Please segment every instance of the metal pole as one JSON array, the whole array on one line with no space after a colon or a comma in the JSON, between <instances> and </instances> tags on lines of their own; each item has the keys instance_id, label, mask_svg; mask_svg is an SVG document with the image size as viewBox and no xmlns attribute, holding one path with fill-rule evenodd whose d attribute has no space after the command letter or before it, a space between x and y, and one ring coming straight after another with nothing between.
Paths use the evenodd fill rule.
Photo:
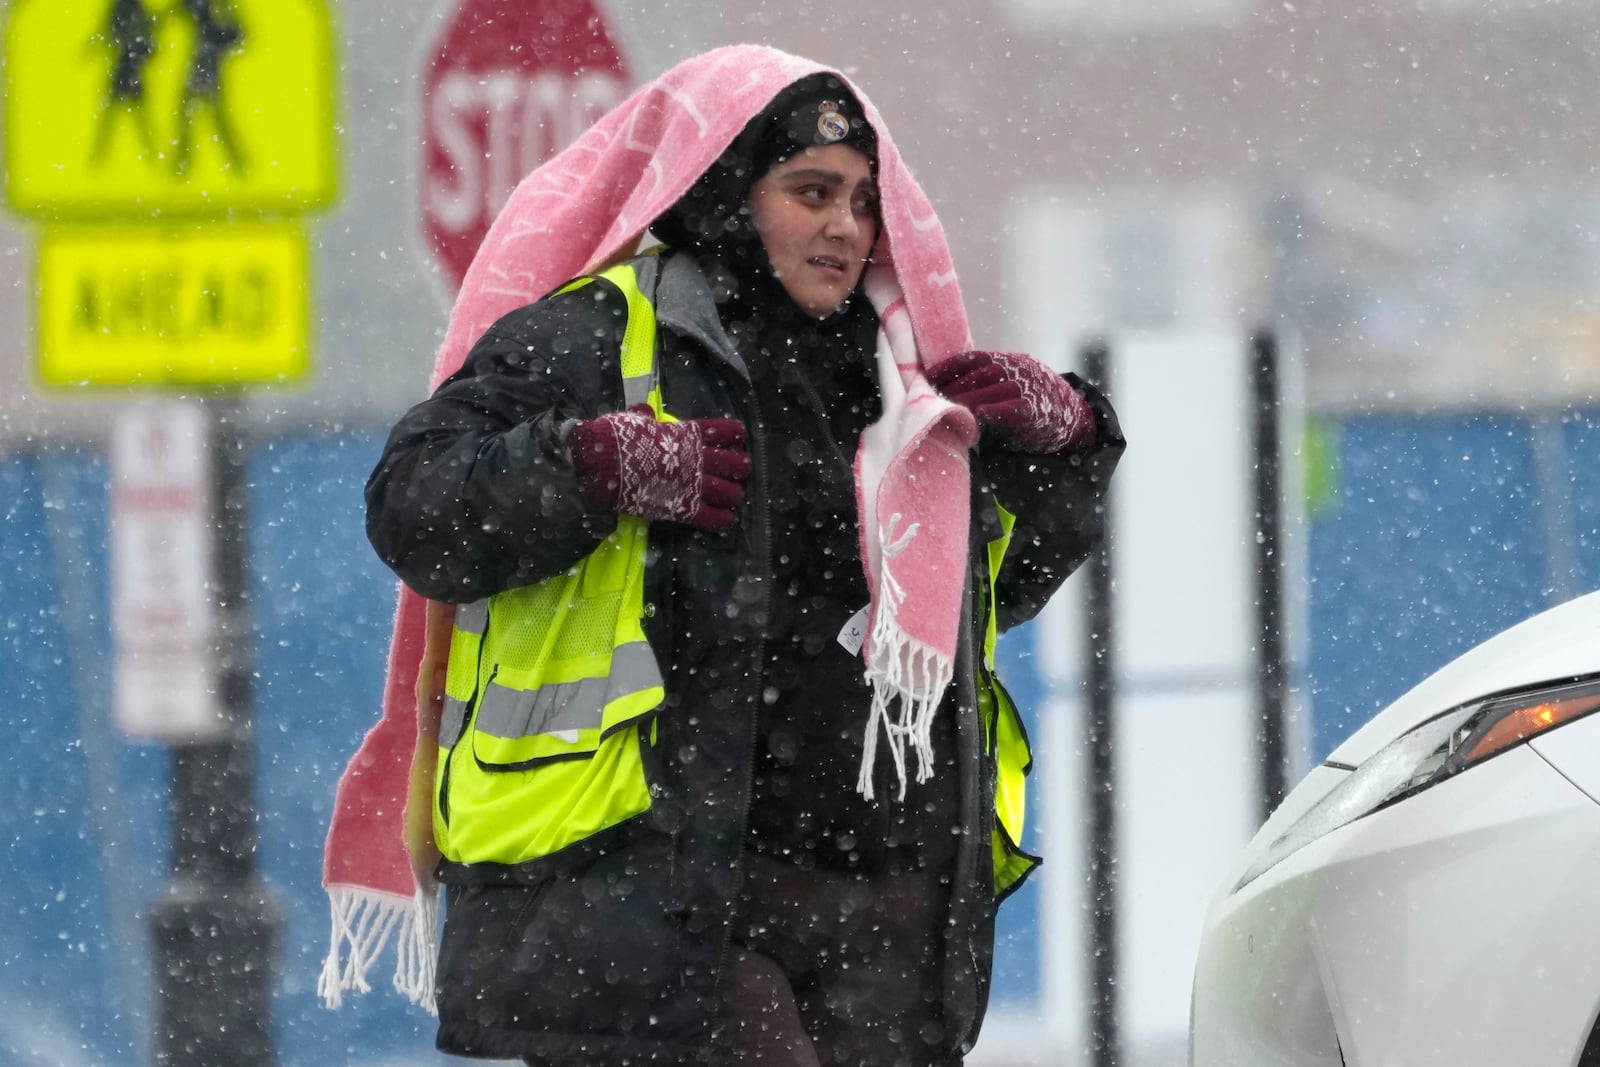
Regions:
<instances>
[{"instance_id":1,"label":"metal pole","mask_svg":"<svg viewBox=\"0 0 1600 1067\"><path fill-rule=\"evenodd\" d=\"M1095 1067L1116 1067L1120 1059L1118 1026L1116 896L1117 889L1114 735L1115 674L1114 649L1114 612L1111 552L1112 526L1109 497L1102 501L1105 538L1085 563L1086 592L1085 615L1086 646L1089 855L1091 970L1091 1064ZM1086 379L1107 390L1110 352L1104 343L1094 342L1084 348L1081 359Z\"/></svg>"},{"instance_id":2,"label":"metal pole","mask_svg":"<svg viewBox=\"0 0 1600 1067\"><path fill-rule=\"evenodd\" d=\"M217 700L227 725L221 739L176 746L173 751L171 877L168 893L153 906L152 919L160 962L156 1062L161 1067L272 1067L270 996L280 919L276 905L255 875L254 776L250 726L253 669L246 536L245 444L240 427L241 404L235 395L222 395L211 400L214 492Z\"/></svg>"},{"instance_id":3,"label":"metal pole","mask_svg":"<svg viewBox=\"0 0 1600 1067\"><path fill-rule=\"evenodd\" d=\"M1270 331L1260 331L1251 339L1250 382L1254 412L1254 481L1257 654L1257 707L1260 775L1259 814L1263 822L1281 802L1287 791L1285 725L1287 698L1287 668L1283 627L1283 602L1280 401L1277 341Z\"/></svg>"}]
</instances>

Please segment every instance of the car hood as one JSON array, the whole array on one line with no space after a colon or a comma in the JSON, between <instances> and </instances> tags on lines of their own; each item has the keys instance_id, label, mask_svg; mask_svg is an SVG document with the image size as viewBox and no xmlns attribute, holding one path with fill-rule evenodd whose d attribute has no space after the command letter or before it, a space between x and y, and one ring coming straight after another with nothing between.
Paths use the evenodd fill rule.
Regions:
<instances>
[{"instance_id":1,"label":"car hood","mask_svg":"<svg viewBox=\"0 0 1600 1067\"><path fill-rule=\"evenodd\" d=\"M1600 590L1544 611L1500 633L1458 657L1389 705L1333 751L1328 761L1356 767L1388 743L1420 723L1455 706L1493 693L1600 672Z\"/></svg>"}]
</instances>

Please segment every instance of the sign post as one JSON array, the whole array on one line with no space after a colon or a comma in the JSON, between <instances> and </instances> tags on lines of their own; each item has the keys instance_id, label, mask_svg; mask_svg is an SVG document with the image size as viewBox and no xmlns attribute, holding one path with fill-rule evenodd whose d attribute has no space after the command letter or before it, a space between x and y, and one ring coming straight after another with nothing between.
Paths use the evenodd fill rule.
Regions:
<instances>
[{"instance_id":1,"label":"sign post","mask_svg":"<svg viewBox=\"0 0 1600 1067\"><path fill-rule=\"evenodd\" d=\"M271 895L256 875L251 721L252 671L241 392L247 385L297 380L308 367L305 213L331 204L336 192L332 25L325 0L13 0L4 22L5 200L12 211L39 224L37 370L46 386L203 390L204 407L161 405L126 419L114 444L113 581L119 720L134 736L173 744L171 878L151 911L158 963L156 1061L164 1067L269 1067L273 1062L269 1005L279 919Z\"/></svg>"},{"instance_id":2,"label":"sign post","mask_svg":"<svg viewBox=\"0 0 1600 1067\"><path fill-rule=\"evenodd\" d=\"M489 227L521 178L567 145L625 97L632 84L627 64L594 0L457 0L423 55L419 213L423 248L452 298Z\"/></svg>"}]
</instances>

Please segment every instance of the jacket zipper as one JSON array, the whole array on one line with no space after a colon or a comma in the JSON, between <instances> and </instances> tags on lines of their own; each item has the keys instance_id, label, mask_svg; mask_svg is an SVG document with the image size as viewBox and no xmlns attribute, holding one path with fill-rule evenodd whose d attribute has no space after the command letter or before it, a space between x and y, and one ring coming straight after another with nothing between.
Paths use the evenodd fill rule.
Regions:
<instances>
[{"instance_id":1,"label":"jacket zipper","mask_svg":"<svg viewBox=\"0 0 1600 1067\"><path fill-rule=\"evenodd\" d=\"M756 670L753 674L755 691L750 718L743 782L744 802L740 817L739 831L735 840L734 875L733 884L742 887L744 846L748 829L758 742L759 706L765 671L765 625L756 638ZM763 567L761 608L764 617L769 609L772 592L771 502L765 490L767 465L765 429L752 387L747 411L751 414L753 465L758 481L760 508L763 512L760 530L760 548ZM716 993L726 978L735 918L739 904L737 895L722 934L718 956Z\"/></svg>"}]
</instances>

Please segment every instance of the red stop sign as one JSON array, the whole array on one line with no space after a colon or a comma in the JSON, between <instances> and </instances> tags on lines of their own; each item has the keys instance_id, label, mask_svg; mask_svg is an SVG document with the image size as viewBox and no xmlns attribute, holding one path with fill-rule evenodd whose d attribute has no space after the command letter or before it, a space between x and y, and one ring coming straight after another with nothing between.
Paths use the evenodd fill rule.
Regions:
<instances>
[{"instance_id":1,"label":"red stop sign","mask_svg":"<svg viewBox=\"0 0 1600 1067\"><path fill-rule=\"evenodd\" d=\"M630 81L625 61L592 0L460 0L424 56L419 207L423 241L453 294L493 219L521 178L565 146L626 96Z\"/></svg>"}]
</instances>

